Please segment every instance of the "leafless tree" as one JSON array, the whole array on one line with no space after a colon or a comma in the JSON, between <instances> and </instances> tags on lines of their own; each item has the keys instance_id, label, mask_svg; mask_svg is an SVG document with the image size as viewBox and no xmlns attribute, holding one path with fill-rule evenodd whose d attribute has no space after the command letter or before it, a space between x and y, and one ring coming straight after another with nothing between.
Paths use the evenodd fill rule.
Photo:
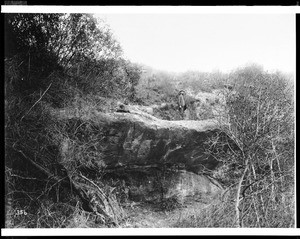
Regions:
<instances>
[{"instance_id":1,"label":"leafless tree","mask_svg":"<svg viewBox=\"0 0 300 239\"><path fill-rule=\"evenodd\" d=\"M232 179L231 183L236 186L235 199L235 220L232 224L237 227L252 226L260 227L264 226L269 227L279 223L274 221L274 213L278 212L278 204L282 199L287 191L293 189L294 162L293 158L294 146L294 118L293 95L293 87L290 81L283 75L279 73L271 74L262 72L258 73L254 74L249 74L246 79L253 84L238 83L238 80L244 75L238 74L236 77L236 84L238 88L237 92L225 90L226 104L219 118L221 128L234 142L238 147L239 150L233 150L230 146L227 156L222 155L217 151L211 153L226 165L235 165L234 170L237 177ZM280 206L284 207L288 205L283 203Z\"/></svg>"}]
</instances>

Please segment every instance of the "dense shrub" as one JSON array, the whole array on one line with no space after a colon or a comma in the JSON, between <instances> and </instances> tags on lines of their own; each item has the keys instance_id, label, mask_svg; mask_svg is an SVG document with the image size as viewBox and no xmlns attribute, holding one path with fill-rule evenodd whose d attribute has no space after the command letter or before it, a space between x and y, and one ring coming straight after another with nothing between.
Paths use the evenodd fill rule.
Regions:
<instances>
[{"instance_id":1,"label":"dense shrub","mask_svg":"<svg viewBox=\"0 0 300 239\"><path fill-rule=\"evenodd\" d=\"M229 117L229 126L226 118L220 118L220 126L226 134L230 136L238 147L238 151L234 150L230 147L227 155L220 154L219 151L210 151L212 155L221 161L223 165L219 168L218 177L223 177L227 183L232 184L236 189L235 210L236 214L235 219L235 226L248 226L257 225L261 227L275 225L273 219L267 215L277 215L277 209L275 201L287 207L282 200L282 194L288 194L289 185L293 185L294 177L294 121L293 88L291 80L280 73L266 73L260 68L248 66L232 73L232 80L235 85L234 91L228 91L226 98L226 111ZM210 149L216 147L215 142L221 142L212 139ZM293 225L292 217L285 225ZM286 210L292 213L291 207L289 205ZM255 212L256 218L252 212Z\"/></svg>"},{"instance_id":2,"label":"dense shrub","mask_svg":"<svg viewBox=\"0 0 300 239\"><path fill-rule=\"evenodd\" d=\"M76 189L73 179L66 174L67 163L63 164L60 137L67 134L66 129L62 123L58 121L56 113L60 112L59 108L70 109L69 114L78 115L89 114L96 111L109 111L109 105L103 96L118 99L122 98L135 101L135 87L139 79L140 72L137 66L122 58L122 51L118 43L114 38L108 26L88 14L5 14L5 21L5 131L6 201L8 206L6 213L8 227L56 227L81 226L71 222L75 214L85 220L84 210L89 210L85 196ZM72 207L72 212L63 214L57 211L57 205L68 204ZM115 196L110 194L109 198L97 198L111 204L116 202ZM100 217L101 224L110 222ZM80 204L77 203L80 198Z\"/></svg>"}]
</instances>

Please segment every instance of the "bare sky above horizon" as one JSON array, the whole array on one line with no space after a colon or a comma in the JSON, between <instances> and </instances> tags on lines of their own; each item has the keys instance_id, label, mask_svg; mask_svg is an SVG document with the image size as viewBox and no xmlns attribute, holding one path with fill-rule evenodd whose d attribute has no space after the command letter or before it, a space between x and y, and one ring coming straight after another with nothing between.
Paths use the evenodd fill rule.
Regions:
<instances>
[{"instance_id":1,"label":"bare sky above horizon","mask_svg":"<svg viewBox=\"0 0 300 239\"><path fill-rule=\"evenodd\" d=\"M144 64L162 70L177 72L183 72L188 70L209 71L219 70L223 72L228 72L238 67L248 64L255 63L263 66L265 70L273 71L278 70L290 73L294 73L295 69L295 60L296 54L295 41L295 14L289 14L171 14L96 14L94 15L106 21L112 30L114 35L120 43L123 49L125 57L134 62Z\"/></svg>"}]
</instances>

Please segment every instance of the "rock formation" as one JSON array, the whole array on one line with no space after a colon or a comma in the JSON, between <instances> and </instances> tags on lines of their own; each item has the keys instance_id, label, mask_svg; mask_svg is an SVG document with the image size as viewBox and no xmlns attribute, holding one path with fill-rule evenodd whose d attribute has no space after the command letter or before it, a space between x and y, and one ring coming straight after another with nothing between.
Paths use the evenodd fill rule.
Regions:
<instances>
[{"instance_id":1,"label":"rock formation","mask_svg":"<svg viewBox=\"0 0 300 239\"><path fill-rule=\"evenodd\" d=\"M97 113L90 119L97 130L96 132L87 132L85 128L77 127L77 134L85 135L98 133L102 138L99 147L101 143L101 159L105 164L107 168L138 166L163 165L184 165L187 170L197 173L201 173L205 169L213 170L218 163L215 159L205 154L204 143L212 134L218 132L217 124L214 120L198 121L171 121L161 120L143 112L131 110L130 113ZM81 124L86 119L74 118L70 118L68 121L69 128L73 128L75 124ZM62 142L65 148L69 148L66 142Z\"/></svg>"},{"instance_id":2,"label":"rock formation","mask_svg":"<svg viewBox=\"0 0 300 239\"><path fill-rule=\"evenodd\" d=\"M76 117L61 111L58 117L65 125L65 129L68 135L61 139L61 163L71 176L75 171L79 175L84 172L105 172L107 177L114 177L119 172L126 172L126 184L129 188L128 196L133 200L154 200L160 197L175 197L183 199L187 196L204 194L213 196L222 191L222 186L211 177L213 170L218 166L219 162L207 153L205 147L207 139L211 136L220 132L217 121L211 120L195 121L187 120L173 121L161 120L133 106L128 106L130 113L117 112L111 113L96 112L88 116ZM83 181L89 181L88 177L81 180L73 176L77 186L84 187ZM101 200L109 202L101 193ZM90 185L86 191L90 192Z\"/></svg>"}]
</instances>

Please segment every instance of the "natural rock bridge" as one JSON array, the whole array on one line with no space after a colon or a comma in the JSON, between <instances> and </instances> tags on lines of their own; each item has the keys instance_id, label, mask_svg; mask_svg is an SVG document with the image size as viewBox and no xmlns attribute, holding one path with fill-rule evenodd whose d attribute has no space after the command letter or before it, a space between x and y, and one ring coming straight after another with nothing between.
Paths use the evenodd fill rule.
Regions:
<instances>
[{"instance_id":1,"label":"natural rock bridge","mask_svg":"<svg viewBox=\"0 0 300 239\"><path fill-rule=\"evenodd\" d=\"M214 196L223 190L222 186L210 176L219 163L215 158L205 152L205 143L212 135L220 132L217 122L213 120L197 121L172 121L162 120L131 107L130 113L109 113L97 112L89 116L76 117L60 112L58 118L64 122L70 134L61 141L61 163L67 170L69 175L73 175L75 164L77 172L105 172L106 176L121 172L132 172L126 183L130 189L130 194L133 200L152 200L158 197L156 181L155 171L170 170L176 168L172 173L164 174L164 196L169 197L176 195L182 198L189 195L207 194ZM86 147L85 154L79 159L74 152L83 145L89 145L93 147ZM77 177L73 177L74 183L81 187L85 187L83 181ZM70 135L77 137L79 144L74 145ZM98 155L91 160L91 154ZM137 171L143 173L135 177ZM102 201L106 200L102 197Z\"/></svg>"}]
</instances>

